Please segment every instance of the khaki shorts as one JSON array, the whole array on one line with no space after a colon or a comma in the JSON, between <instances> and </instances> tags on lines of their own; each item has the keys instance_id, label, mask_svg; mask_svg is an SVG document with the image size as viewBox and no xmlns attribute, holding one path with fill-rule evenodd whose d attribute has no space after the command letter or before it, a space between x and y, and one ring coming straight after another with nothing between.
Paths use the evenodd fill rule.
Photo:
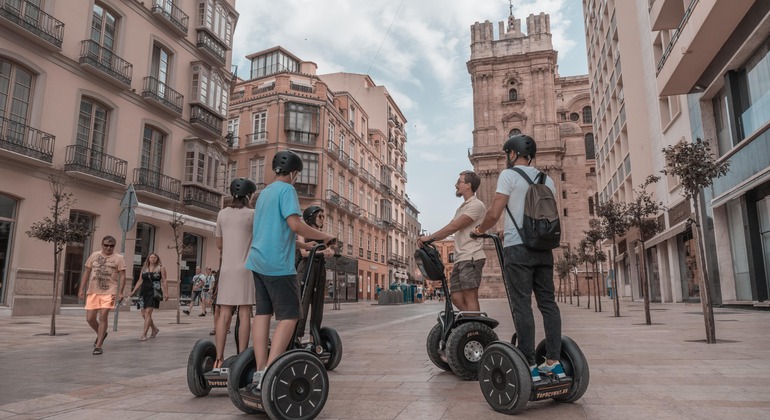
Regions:
<instances>
[{"instance_id":1,"label":"khaki shorts","mask_svg":"<svg viewBox=\"0 0 770 420\"><path fill-rule=\"evenodd\" d=\"M477 260L471 260L461 261L454 264L450 277L450 291L454 292L478 288L480 286L482 274L482 270L485 264L485 259L479 259Z\"/></svg>"},{"instance_id":2,"label":"khaki shorts","mask_svg":"<svg viewBox=\"0 0 770 420\"><path fill-rule=\"evenodd\" d=\"M111 309L115 309L116 296L112 294L88 294L86 297L85 310Z\"/></svg>"}]
</instances>

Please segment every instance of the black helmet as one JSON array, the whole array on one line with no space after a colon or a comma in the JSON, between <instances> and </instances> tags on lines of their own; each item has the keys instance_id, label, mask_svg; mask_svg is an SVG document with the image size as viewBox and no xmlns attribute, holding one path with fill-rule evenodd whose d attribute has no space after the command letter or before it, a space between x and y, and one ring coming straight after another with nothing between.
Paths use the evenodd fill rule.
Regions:
<instances>
[{"instance_id":1,"label":"black helmet","mask_svg":"<svg viewBox=\"0 0 770 420\"><path fill-rule=\"evenodd\" d=\"M230 187L230 192L233 197L247 197L256 192L257 187L255 183L249 178L240 177L232 180Z\"/></svg>"},{"instance_id":2,"label":"black helmet","mask_svg":"<svg viewBox=\"0 0 770 420\"><path fill-rule=\"evenodd\" d=\"M325 211L321 207L313 205L306 208L303 212L303 218L306 224L313 226L316 226L316 217L317 213Z\"/></svg>"},{"instance_id":3,"label":"black helmet","mask_svg":"<svg viewBox=\"0 0 770 420\"><path fill-rule=\"evenodd\" d=\"M518 155L525 156L534 157L536 153L536 144L534 139L528 135L518 134L510 137L503 145L503 150L505 153L514 152Z\"/></svg>"},{"instance_id":4,"label":"black helmet","mask_svg":"<svg viewBox=\"0 0 770 420\"><path fill-rule=\"evenodd\" d=\"M302 171L303 167L303 162L300 156L295 152L288 150L278 151L274 157L272 163L273 170L277 173L283 172L284 173L289 173L293 171Z\"/></svg>"}]
</instances>

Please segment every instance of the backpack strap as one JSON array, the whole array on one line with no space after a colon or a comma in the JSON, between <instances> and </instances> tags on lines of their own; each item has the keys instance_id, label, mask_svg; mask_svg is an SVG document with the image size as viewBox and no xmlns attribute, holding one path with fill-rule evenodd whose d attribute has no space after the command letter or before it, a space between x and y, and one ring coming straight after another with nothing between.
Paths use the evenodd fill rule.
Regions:
<instances>
[{"instance_id":1,"label":"backpack strap","mask_svg":"<svg viewBox=\"0 0 770 420\"><path fill-rule=\"evenodd\" d=\"M535 178L535 182L520 168L513 167L509 169L512 169L520 175L527 181L529 185L536 183L541 184L545 184L545 174L539 171ZM523 237L521 229L516 222L515 219L509 209L508 205L506 204L505 208L507 212L519 234L522 239Z\"/></svg>"},{"instance_id":2,"label":"backpack strap","mask_svg":"<svg viewBox=\"0 0 770 420\"><path fill-rule=\"evenodd\" d=\"M510 168L520 174L528 183L528 184L532 185L534 183L530 177L521 169L520 168L512 167L514 168ZM538 178L540 174L543 174L540 171L538 174ZM536 179L537 181L537 176Z\"/></svg>"}]
</instances>

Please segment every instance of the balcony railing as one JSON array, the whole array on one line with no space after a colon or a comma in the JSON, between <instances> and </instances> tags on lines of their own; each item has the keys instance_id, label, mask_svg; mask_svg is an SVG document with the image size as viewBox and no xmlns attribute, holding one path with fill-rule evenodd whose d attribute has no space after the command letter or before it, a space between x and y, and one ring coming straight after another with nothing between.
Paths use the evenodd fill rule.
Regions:
<instances>
[{"instance_id":1,"label":"balcony railing","mask_svg":"<svg viewBox=\"0 0 770 420\"><path fill-rule=\"evenodd\" d=\"M82 40L81 45L80 58L79 63L89 65L116 80L130 87L132 77L133 65L116 55L110 50L102 46L98 43L92 40Z\"/></svg>"},{"instance_id":2,"label":"balcony railing","mask_svg":"<svg viewBox=\"0 0 770 420\"><path fill-rule=\"evenodd\" d=\"M214 212L218 212L220 209L221 194L210 191L196 185L187 185L183 186L183 201L185 205L193 206Z\"/></svg>"},{"instance_id":3,"label":"balcony railing","mask_svg":"<svg viewBox=\"0 0 770 420\"><path fill-rule=\"evenodd\" d=\"M0 149L4 149L43 161L51 163L53 155L55 139L53 135L0 116Z\"/></svg>"},{"instance_id":4,"label":"balcony railing","mask_svg":"<svg viewBox=\"0 0 770 420\"><path fill-rule=\"evenodd\" d=\"M218 61L222 65L226 65L226 57L225 53L226 49L220 42L207 32L203 30L199 30L197 36L197 43L196 45L198 49L206 53L210 56Z\"/></svg>"},{"instance_id":5,"label":"balcony railing","mask_svg":"<svg viewBox=\"0 0 770 420\"><path fill-rule=\"evenodd\" d=\"M347 168L349 165L350 159L348 154L342 150L340 150L339 153L339 161L341 165L342 166Z\"/></svg>"},{"instance_id":6,"label":"balcony railing","mask_svg":"<svg viewBox=\"0 0 770 420\"><path fill-rule=\"evenodd\" d=\"M329 142L326 149L329 155L335 159L339 158L339 149L336 143L332 142Z\"/></svg>"},{"instance_id":7,"label":"balcony railing","mask_svg":"<svg viewBox=\"0 0 770 420\"><path fill-rule=\"evenodd\" d=\"M315 145L317 133L298 131L286 129L287 138L287 142L291 143L309 145Z\"/></svg>"},{"instance_id":8,"label":"balcony railing","mask_svg":"<svg viewBox=\"0 0 770 420\"><path fill-rule=\"evenodd\" d=\"M223 119L219 116L211 112L205 108L196 104L191 105L190 123L201 127L217 135L221 135L223 128Z\"/></svg>"},{"instance_id":9,"label":"balcony railing","mask_svg":"<svg viewBox=\"0 0 770 420\"><path fill-rule=\"evenodd\" d=\"M354 204L331 189L326 189L326 201L331 204L355 216L361 215L361 211L360 207Z\"/></svg>"},{"instance_id":10,"label":"balcony railing","mask_svg":"<svg viewBox=\"0 0 770 420\"><path fill-rule=\"evenodd\" d=\"M274 82L266 86L256 87L252 88L252 95L256 95L268 92L274 90L275 86Z\"/></svg>"},{"instance_id":11,"label":"balcony railing","mask_svg":"<svg viewBox=\"0 0 770 420\"><path fill-rule=\"evenodd\" d=\"M26 0L0 0L0 16L19 26L43 40L59 49L61 48L63 39L64 23L56 19L52 16L40 10L37 6Z\"/></svg>"},{"instance_id":12,"label":"balcony railing","mask_svg":"<svg viewBox=\"0 0 770 420\"><path fill-rule=\"evenodd\" d=\"M268 133L265 131L256 132L247 134L247 145L254 145L265 144L267 143Z\"/></svg>"},{"instance_id":13,"label":"balcony railing","mask_svg":"<svg viewBox=\"0 0 770 420\"><path fill-rule=\"evenodd\" d=\"M181 181L177 179L167 176L159 172L153 171L146 168L134 168L133 182L134 186L137 191L146 191L177 201L180 199Z\"/></svg>"},{"instance_id":14,"label":"balcony railing","mask_svg":"<svg viewBox=\"0 0 770 420\"><path fill-rule=\"evenodd\" d=\"M298 195L303 197L307 197L311 198L315 196L317 185L313 184L299 183L294 183L294 187Z\"/></svg>"},{"instance_id":15,"label":"balcony railing","mask_svg":"<svg viewBox=\"0 0 770 420\"><path fill-rule=\"evenodd\" d=\"M306 93L314 93L315 90L314 87L305 85L298 84L291 82L290 83L290 89L293 90Z\"/></svg>"},{"instance_id":16,"label":"balcony railing","mask_svg":"<svg viewBox=\"0 0 770 420\"><path fill-rule=\"evenodd\" d=\"M99 150L80 145L71 145L66 147L64 171L80 172L121 184L125 183L127 171L127 161L118 158L104 153Z\"/></svg>"},{"instance_id":17,"label":"balcony railing","mask_svg":"<svg viewBox=\"0 0 770 420\"><path fill-rule=\"evenodd\" d=\"M155 14L161 17L171 24L174 29L180 32L180 34L187 34L188 28L189 16L184 12L170 0L155 0L151 11Z\"/></svg>"},{"instance_id":18,"label":"balcony railing","mask_svg":"<svg viewBox=\"0 0 770 420\"><path fill-rule=\"evenodd\" d=\"M699 0L691 0L691 1L684 14L677 28L671 38L658 63L656 69L656 75L659 74L677 42L682 31L682 30L689 20L691 14L693 10L697 4Z\"/></svg>"},{"instance_id":19,"label":"balcony railing","mask_svg":"<svg viewBox=\"0 0 770 420\"><path fill-rule=\"evenodd\" d=\"M184 100L183 95L168 86L154 77L149 76L144 78L144 85L142 95L144 97L153 100L168 109L178 114L182 114L182 108Z\"/></svg>"}]
</instances>

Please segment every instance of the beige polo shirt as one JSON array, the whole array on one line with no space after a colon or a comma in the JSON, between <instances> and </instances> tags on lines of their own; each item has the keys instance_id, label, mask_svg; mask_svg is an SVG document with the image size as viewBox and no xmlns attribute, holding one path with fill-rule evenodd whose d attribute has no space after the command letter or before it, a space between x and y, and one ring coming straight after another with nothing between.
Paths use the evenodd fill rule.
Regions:
<instances>
[{"instance_id":1,"label":"beige polo shirt","mask_svg":"<svg viewBox=\"0 0 770 420\"><path fill-rule=\"evenodd\" d=\"M458 230L454 235L455 247L455 262L483 259L485 258L485 254L483 250L483 240L478 240L470 238L470 234L476 226L481 223L486 212L486 208L483 202L474 195L462 204L457 210L453 220L463 215L470 217L474 221L470 225L463 229Z\"/></svg>"}]
</instances>

